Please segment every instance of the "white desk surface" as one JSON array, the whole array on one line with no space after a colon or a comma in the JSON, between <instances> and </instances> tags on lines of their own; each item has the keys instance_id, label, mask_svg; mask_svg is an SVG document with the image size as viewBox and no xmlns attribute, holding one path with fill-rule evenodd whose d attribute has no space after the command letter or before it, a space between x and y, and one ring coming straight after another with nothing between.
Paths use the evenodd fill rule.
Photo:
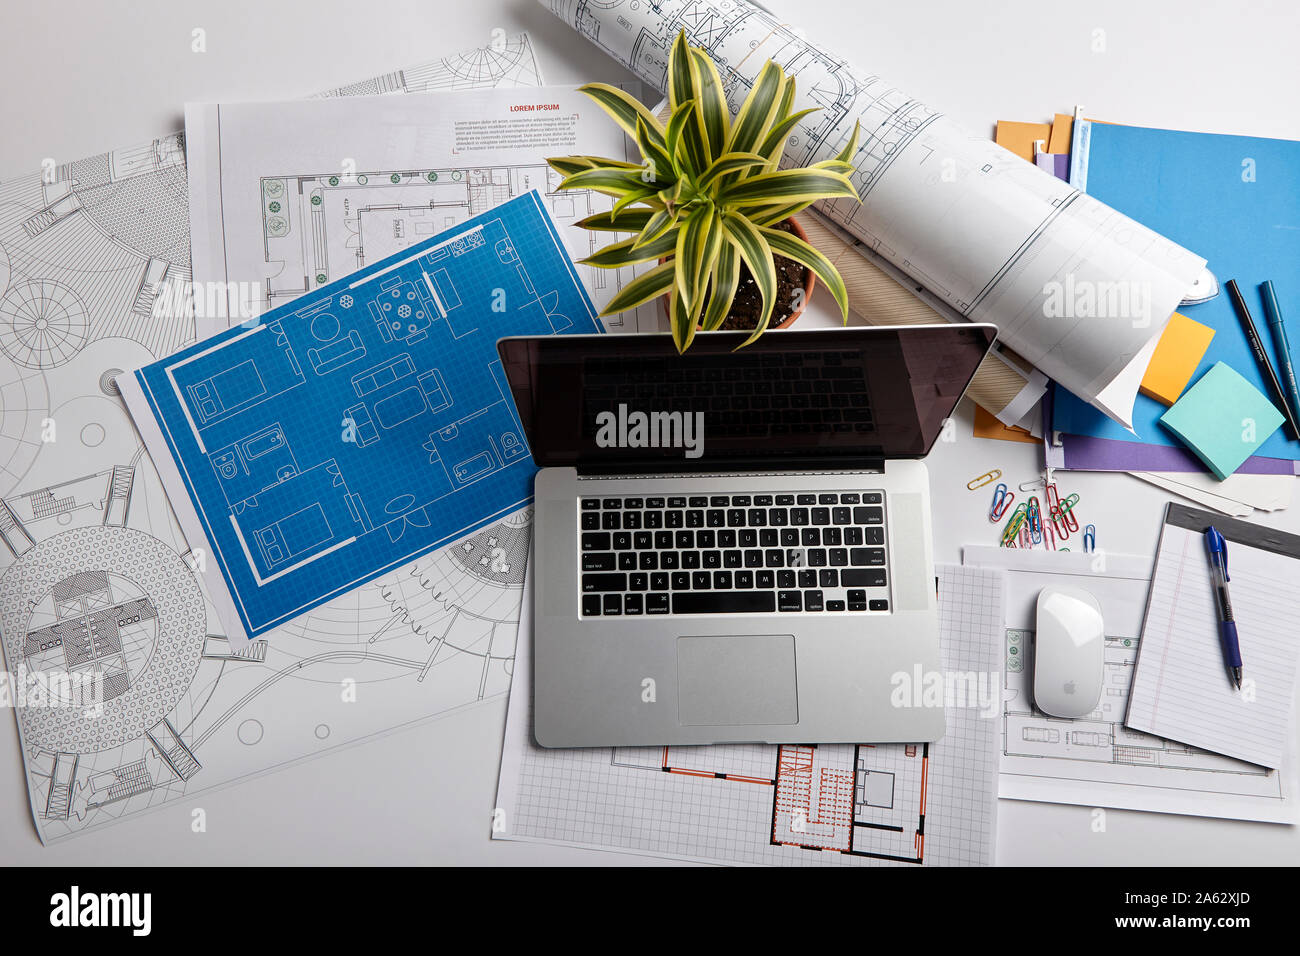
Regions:
<instances>
[{"instance_id":1,"label":"white desk surface","mask_svg":"<svg viewBox=\"0 0 1300 956\"><path fill-rule=\"evenodd\" d=\"M239 0L101 2L68 0L58 5L6 3L0 15L0 180L37 170L45 157L77 158L179 129L185 100L288 99L489 41L493 28L531 31L548 82L619 81L629 75L532 0L373 0L361 5L333 0L294 3ZM1293 45L1300 32L1300 15L1290 3L1101 0L1079 5L1032 2L863 4L855 0L769 0L769 5L862 67L875 70L977 131L990 133L997 119L1039 120L1082 103L1090 115L1133 124L1300 139L1300 113L1293 108L1300 72ZM31 821L14 726L7 716L0 723L0 854L7 863L82 865L161 864L646 864L648 858L488 841L506 703L499 701L166 808L50 848L39 845ZM1093 833L1089 808L1001 801L996 861L1005 864L1140 864L1293 863L1300 859L1300 829L1113 810L1105 834ZM1014 485L1037 474L1040 451L1032 445L972 439L969 402L962 405L955 444L940 444L930 458L938 561L956 561L964 543L990 542L986 490L967 492L966 480L1000 466ZM1129 476L1062 475L1062 491L1079 491L1101 547L1113 552L1152 552L1166 494ZM1300 532L1300 503L1268 521ZM192 834L189 815L196 805L207 811L208 832ZM191 30L206 29L207 53L191 53ZM1105 53L1091 51L1097 29L1105 31Z\"/></svg>"}]
</instances>

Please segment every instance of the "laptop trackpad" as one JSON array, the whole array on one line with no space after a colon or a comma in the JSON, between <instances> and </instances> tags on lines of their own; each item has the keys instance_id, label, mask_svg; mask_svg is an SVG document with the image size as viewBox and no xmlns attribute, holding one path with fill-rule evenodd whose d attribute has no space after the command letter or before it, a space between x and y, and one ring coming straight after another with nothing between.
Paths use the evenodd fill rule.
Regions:
<instances>
[{"instance_id":1,"label":"laptop trackpad","mask_svg":"<svg viewBox=\"0 0 1300 956\"><path fill-rule=\"evenodd\" d=\"M679 720L682 725L710 726L725 725L775 725L794 724L798 721L795 643L793 635L739 635L735 636L681 636L677 641Z\"/></svg>"}]
</instances>

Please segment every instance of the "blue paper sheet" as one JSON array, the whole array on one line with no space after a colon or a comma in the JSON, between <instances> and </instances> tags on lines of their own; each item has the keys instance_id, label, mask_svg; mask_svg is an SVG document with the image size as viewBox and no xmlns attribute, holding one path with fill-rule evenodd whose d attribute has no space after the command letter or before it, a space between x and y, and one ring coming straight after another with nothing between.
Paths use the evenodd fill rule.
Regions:
<instances>
[{"instance_id":1,"label":"blue paper sheet","mask_svg":"<svg viewBox=\"0 0 1300 956\"><path fill-rule=\"evenodd\" d=\"M1184 132L1093 123L1088 130L1086 190L1090 194L1205 258L1220 284L1235 277L1251 308L1272 359L1272 346L1256 286L1267 279L1274 280L1283 316L1294 331L1300 316L1300 142L1258 138ZM1266 395L1271 395L1225 292L1205 304L1183 307L1180 311L1217 332L1192 379L1193 383L1219 360L1226 363ZM1133 441L1133 435L1072 394L1057 387L1052 427L1066 433ZM1167 407L1141 394L1134 405L1133 426L1141 442L1181 446L1179 439L1157 421ZM1300 442L1290 441L1280 429L1261 445L1255 455L1300 460Z\"/></svg>"},{"instance_id":2,"label":"blue paper sheet","mask_svg":"<svg viewBox=\"0 0 1300 956\"><path fill-rule=\"evenodd\" d=\"M601 332L600 321L535 190L264 315L253 328L236 327L135 372L135 379L161 431L247 638L251 638L346 591L524 506L531 500L535 470L494 345L502 335Z\"/></svg>"}]
</instances>

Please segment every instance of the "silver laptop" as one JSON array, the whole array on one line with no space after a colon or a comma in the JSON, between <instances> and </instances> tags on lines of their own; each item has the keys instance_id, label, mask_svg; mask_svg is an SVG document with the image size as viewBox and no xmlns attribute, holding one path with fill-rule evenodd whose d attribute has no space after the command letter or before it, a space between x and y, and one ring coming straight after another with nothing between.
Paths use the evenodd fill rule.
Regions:
<instances>
[{"instance_id":1,"label":"silver laptop","mask_svg":"<svg viewBox=\"0 0 1300 956\"><path fill-rule=\"evenodd\" d=\"M667 335L635 334L503 338L497 348L539 472L535 480L534 551L534 738L545 747L715 744L725 742L929 742L945 733L942 706L922 706L908 688L940 669L927 469L923 462L997 333L993 325L960 324L778 332L737 351L745 333L702 334L682 356Z\"/></svg>"}]
</instances>

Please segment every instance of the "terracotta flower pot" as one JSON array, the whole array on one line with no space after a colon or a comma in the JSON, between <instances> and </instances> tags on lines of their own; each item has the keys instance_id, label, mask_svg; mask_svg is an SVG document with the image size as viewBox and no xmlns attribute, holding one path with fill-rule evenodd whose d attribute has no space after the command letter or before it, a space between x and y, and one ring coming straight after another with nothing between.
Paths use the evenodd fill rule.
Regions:
<instances>
[{"instance_id":1,"label":"terracotta flower pot","mask_svg":"<svg viewBox=\"0 0 1300 956\"><path fill-rule=\"evenodd\" d=\"M804 311L815 288L816 278L811 269L804 267L803 297L800 306L777 325L770 325L769 329L785 329L792 325ZM797 219L793 217L784 221L789 224L794 235L806 242L809 238ZM669 315L669 295L660 296L660 304L666 319ZM661 264L668 261L666 257L659 260Z\"/></svg>"}]
</instances>

